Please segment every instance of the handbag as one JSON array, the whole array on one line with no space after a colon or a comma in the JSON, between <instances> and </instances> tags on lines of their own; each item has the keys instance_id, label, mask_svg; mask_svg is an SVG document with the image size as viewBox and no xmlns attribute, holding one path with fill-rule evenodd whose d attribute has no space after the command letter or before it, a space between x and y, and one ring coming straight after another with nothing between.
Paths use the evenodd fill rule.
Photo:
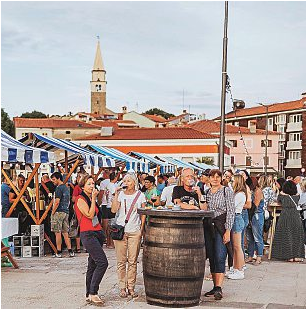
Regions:
<instances>
[{"instance_id":1,"label":"handbag","mask_svg":"<svg viewBox=\"0 0 306 311\"><path fill-rule=\"evenodd\" d=\"M116 224L113 224L109 227L110 231L110 235L113 240L122 240L124 236L124 230L125 226L119 225L115 223ZM138 192L132 203L125 220L125 225L128 223L130 216L135 205L141 193L139 190Z\"/></svg>"},{"instance_id":2,"label":"handbag","mask_svg":"<svg viewBox=\"0 0 306 311\"><path fill-rule=\"evenodd\" d=\"M74 213L71 220L70 221L69 225L68 234L69 238L74 238L79 237L80 233L80 226L76 216L75 213ZM83 215L81 213L80 223Z\"/></svg>"}]
</instances>

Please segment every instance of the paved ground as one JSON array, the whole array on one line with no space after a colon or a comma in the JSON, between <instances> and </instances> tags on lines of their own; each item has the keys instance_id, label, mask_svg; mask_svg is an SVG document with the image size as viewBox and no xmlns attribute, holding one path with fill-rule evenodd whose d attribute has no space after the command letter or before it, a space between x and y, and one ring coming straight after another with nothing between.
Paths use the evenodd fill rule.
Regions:
<instances>
[{"instance_id":1,"label":"paved ground","mask_svg":"<svg viewBox=\"0 0 306 311\"><path fill-rule=\"evenodd\" d=\"M21 258L17 260L20 266L18 270L11 268L2 268L1 307L22 309L29 308L61 308L66 309L97 308L85 303L84 296L84 284L87 259L87 254L83 253L74 258L68 258L56 259L49 256L42 258ZM306 309L306 263L290 263L271 261L264 261L258 268L249 264L246 273L246 278L240 281L226 280L224 286L225 298L221 301L215 301L202 295L202 300L199 306L193 308L263 308L270 309L281 308L285 309L294 308ZM141 296L133 300L118 298L118 292L115 255L114 250L105 249L109 262L109 268L100 286L100 294L105 295L106 301L104 308L122 309L159 308L146 304L142 274L141 254L139 260L136 290ZM212 281L204 281L202 293L212 288Z\"/></svg>"}]
</instances>

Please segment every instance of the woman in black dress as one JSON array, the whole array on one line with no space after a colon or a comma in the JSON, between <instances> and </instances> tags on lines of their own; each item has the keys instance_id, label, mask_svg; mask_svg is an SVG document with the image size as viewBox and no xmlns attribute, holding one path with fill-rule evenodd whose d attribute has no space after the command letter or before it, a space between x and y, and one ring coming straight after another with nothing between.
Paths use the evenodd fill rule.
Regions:
<instances>
[{"instance_id":1,"label":"woman in black dress","mask_svg":"<svg viewBox=\"0 0 306 311\"><path fill-rule=\"evenodd\" d=\"M305 256L304 241L304 232L301 218L298 210L297 209L297 205L299 201L299 195L297 195L297 189L296 185L293 181L289 180L284 183L282 193L279 194L278 199L282 206L282 210L277 224L274 238L272 248L272 258L283 260L286 260L291 262L296 261L302 261Z\"/></svg>"}]
</instances>

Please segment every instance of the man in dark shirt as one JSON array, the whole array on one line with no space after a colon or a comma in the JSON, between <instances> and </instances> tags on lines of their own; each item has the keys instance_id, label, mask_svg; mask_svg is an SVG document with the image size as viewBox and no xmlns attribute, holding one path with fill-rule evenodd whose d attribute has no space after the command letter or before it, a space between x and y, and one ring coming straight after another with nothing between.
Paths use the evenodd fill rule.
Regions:
<instances>
[{"instance_id":1,"label":"man in dark shirt","mask_svg":"<svg viewBox=\"0 0 306 311\"><path fill-rule=\"evenodd\" d=\"M172 201L183 209L205 209L204 203L201 203L202 194L200 187L195 186L195 178L193 170L190 168L184 168L181 175L183 186L176 186L173 190Z\"/></svg>"},{"instance_id":2,"label":"man in dark shirt","mask_svg":"<svg viewBox=\"0 0 306 311\"><path fill-rule=\"evenodd\" d=\"M42 175L40 190L44 196L44 200L47 205L49 203L53 193L54 193L56 187L50 179L47 173ZM50 193L51 195L49 195Z\"/></svg>"},{"instance_id":3,"label":"man in dark shirt","mask_svg":"<svg viewBox=\"0 0 306 311\"><path fill-rule=\"evenodd\" d=\"M71 241L68 235L69 223L68 224L69 212L70 196L70 192L67 186L63 182L63 178L61 173L56 172L51 175L51 179L53 183L56 187L55 191L55 195L51 218L51 229L55 234L56 238L57 254L54 256L61 258L62 256L62 235L63 235L65 242L67 246L70 257L74 257L74 253L71 248Z\"/></svg>"}]
</instances>

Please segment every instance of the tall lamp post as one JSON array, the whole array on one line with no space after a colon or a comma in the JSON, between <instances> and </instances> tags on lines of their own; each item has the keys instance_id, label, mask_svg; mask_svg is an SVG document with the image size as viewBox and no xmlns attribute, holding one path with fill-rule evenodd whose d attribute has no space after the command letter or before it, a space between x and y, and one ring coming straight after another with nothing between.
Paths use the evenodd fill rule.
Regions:
<instances>
[{"instance_id":1,"label":"tall lamp post","mask_svg":"<svg viewBox=\"0 0 306 311\"><path fill-rule=\"evenodd\" d=\"M265 139L265 151L264 168L264 173L266 177L267 175L267 156L268 140L268 106L261 103L257 103L260 105L266 108L266 117L265 134L266 138Z\"/></svg>"},{"instance_id":2,"label":"tall lamp post","mask_svg":"<svg viewBox=\"0 0 306 311\"><path fill-rule=\"evenodd\" d=\"M228 1L225 1L225 12L224 27L223 48L222 74L222 82L221 103L221 117L219 147L219 156L218 161L220 171L223 172L224 170L224 155L225 133L225 107L226 95L227 73L227 48L228 40L227 36L228 20Z\"/></svg>"}]
</instances>

